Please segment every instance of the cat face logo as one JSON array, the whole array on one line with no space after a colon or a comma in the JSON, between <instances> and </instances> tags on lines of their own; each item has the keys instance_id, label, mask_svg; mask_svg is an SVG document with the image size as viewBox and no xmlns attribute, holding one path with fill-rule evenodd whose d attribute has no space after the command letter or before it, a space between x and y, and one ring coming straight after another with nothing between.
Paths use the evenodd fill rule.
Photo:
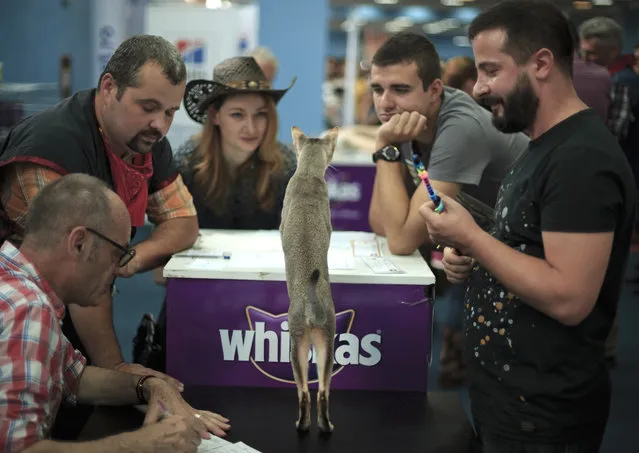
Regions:
<instances>
[{"instance_id":1,"label":"cat face logo","mask_svg":"<svg viewBox=\"0 0 639 453\"><path fill-rule=\"evenodd\" d=\"M223 329L219 330L224 361L251 362L261 373L272 379L286 383L295 384L290 359L290 335L288 331L287 313L275 315L255 307L247 306L246 313L249 330L233 330ZM380 347L382 340L380 334L374 333L365 335L360 339L350 332L356 315L353 309L336 313L335 357L332 375L339 373L345 366L376 366L382 359ZM317 382L316 366L309 366L309 383ZM309 362L316 363L314 347L309 355Z\"/></svg>"}]
</instances>

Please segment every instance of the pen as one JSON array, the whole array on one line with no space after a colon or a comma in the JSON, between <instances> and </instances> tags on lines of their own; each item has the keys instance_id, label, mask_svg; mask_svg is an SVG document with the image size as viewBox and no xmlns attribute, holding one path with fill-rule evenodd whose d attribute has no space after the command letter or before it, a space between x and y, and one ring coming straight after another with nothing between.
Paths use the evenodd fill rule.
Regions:
<instances>
[{"instance_id":1,"label":"pen","mask_svg":"<svg viewBox=\"0 0 639 453\"><path fill-rule=\"evenodd\" d=\"M171 414L162 401L158 401L158 405L160 409L161 414L160 415L160 420L162 420L171 416Z\"/></svg>"},{"instance_id":2,"label":"pen","mask_svg":"<svg viewBox=\"0 0 639 453\"><path fill-rule=\"evenodd\" d=\"M429 197L435 205L434 212L441 213L444 209L444 204L440 197L436 194L430 183L427 172L423 164L419 158L418 154L413 154L413 162L418 175L423 182L427 190Z\"/></svg>"}]
</instances>

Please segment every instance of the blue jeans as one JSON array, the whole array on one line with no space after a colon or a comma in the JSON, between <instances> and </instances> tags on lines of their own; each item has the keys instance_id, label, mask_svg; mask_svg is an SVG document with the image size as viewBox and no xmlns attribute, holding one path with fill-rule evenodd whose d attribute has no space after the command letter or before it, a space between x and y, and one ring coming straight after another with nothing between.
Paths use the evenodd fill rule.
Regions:
<instances>
[{"instance_id":1,"label":"blue jeans","mask_svg":"<svg viewBox=\"0 0 639 453\"><path fill-rule=\"evenodd\" d=\"M450 328L454 331L461 331L463 326L464 308L464 300L466 289L466 283L461 284L452 284L447 290L443 301L446 305L447 314L446 319L446 326Z\"/></svg>"}]
</instances>

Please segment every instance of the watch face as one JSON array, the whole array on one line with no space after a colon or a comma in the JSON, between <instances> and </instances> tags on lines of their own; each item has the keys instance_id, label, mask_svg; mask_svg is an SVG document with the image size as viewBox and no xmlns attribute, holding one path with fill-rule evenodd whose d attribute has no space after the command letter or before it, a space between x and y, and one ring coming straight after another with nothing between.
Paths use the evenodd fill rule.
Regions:
<instances>
[{"instance_id":1,"label":"watch face","mask_svg":"<svg viewBox=\"0 0 639 453\"><path fill-rule=\"evenodd\" d=\"M399 151L396 147L392 146L387 146L382 149L382 153L384 157L388 160L393 161L397 160L399 156Z\"/></svg>"}]
</instances>

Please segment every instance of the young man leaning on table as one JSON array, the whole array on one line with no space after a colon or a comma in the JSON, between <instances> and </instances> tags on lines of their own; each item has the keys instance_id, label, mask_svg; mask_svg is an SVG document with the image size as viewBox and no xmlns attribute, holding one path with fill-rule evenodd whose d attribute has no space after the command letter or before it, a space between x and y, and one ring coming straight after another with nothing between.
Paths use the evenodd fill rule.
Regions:
<instances>
[{"instance_id":1,"label":"young man leaning on table","mask_svg":"<svg viewBox=\"0 0 639 453\"><path fill-rule=\"evenodd\" d=\"M123 201L101 181L86 174L70 174L45 186L33 200L26 217L24 239L19 249L7 240L0 249L0 314L3 320L0 332L0 448L7 453L36 452L195 452L202 439L210 437L209 430L220 437L230 427L224 417L210 412L196 410L184 401L176 387L152 375L141 376L87 365L85 357L73 347L60 328L67 304L90 306L101 300L99 296L110 291L112 278L136 255L129 245L131 226L129 214ZM112 405L148 404L144 427L139 430L90 442L67 443L48 440L63 398L66 403Z\"/></svg>"},{"instance_id":2,"label":"young man leaning on table","mask_svg":"<svg viewBox=\"0 0 639 453\"><path fill-rule=\"evenodd\" d=\"M502 134L491 125L491 114L465 93L442 85L440 59L434 45L423 35L403 31L393 36L382 45L373 58L370 79L375 108L382 125L378 130L373 160L376 164L376 173L369 215L372 231L387 238L390 251L395 254L411 254L421 246L429 244L428 232L418 212L418 208L429 199L426 190L417 190L422 184L414 169L411 154L417 153L428 170L432 184L436 191L455 197L462 191L492 206L495 200L497 189L508 168L527 146L528 138L523 134Z\"/></svg>"}]
</instances>

